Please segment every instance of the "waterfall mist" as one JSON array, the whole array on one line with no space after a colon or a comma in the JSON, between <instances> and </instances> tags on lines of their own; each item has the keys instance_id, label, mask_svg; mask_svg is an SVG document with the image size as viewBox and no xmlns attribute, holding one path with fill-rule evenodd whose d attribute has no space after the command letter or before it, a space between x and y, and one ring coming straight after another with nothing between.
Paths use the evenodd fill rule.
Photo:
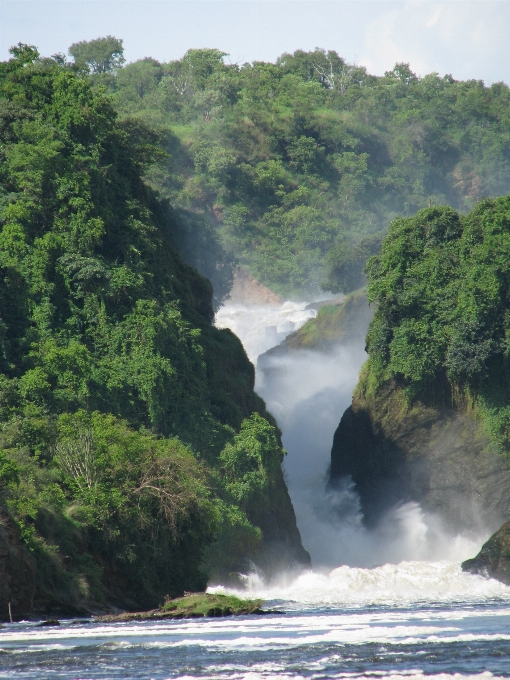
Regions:
<instances>
[{"instance_id":1,"label":"waterfall mist","mask_svg":"<svg viewBox=\"0 0 510 680\"><path fill-rule=\"evenodd\" d=\"M368 529L364 524L358 496L350 479L345 479L334 489L326 488L333 436L343 413L350 404L360 369L366 358L364 350L364 332L348 345L341 344L326 351L297 350L263 353L316 314L306 303L287 303L280 305L250 307L238 304L225 306L217 313L217 325L230 328L241 338L250 358L257 365L256 390L265 400L269 411L274 415L282 432L283 445L288 452L284 462L286 480L295 511L304 547L310 552L315 569L330 569L342 564L354 567L371 567L384 563L398 563L404 560L451 560L457 562L472 556L489 533L482 527L477 527L459 535L448 531L439 517L423 511L419 504L412 502L396 505L382 517L376 527Z\"/></svg>"}]
</instances>

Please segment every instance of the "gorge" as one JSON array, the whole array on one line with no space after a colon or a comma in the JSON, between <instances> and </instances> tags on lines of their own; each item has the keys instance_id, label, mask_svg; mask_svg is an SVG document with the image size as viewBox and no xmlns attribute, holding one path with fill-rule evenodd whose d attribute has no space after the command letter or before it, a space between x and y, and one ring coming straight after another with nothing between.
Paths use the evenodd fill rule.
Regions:
<instances>
[{"instance_id":1,"label":"gorge","mask_svg":"<svg viewBox=\"0 0 510 680\"><path fill-rule=\"evenodd\" d=\"M366 337L370 354L349 406L358 371L366 357L362 350L369 320L368 305L362 293L352 295L342 303L323 307L318 316L257 359L257 387L282 428L284 445L291 451L286 461L287 477L302 534L316 566L372 566L382 562L415 559L449 559L459 563L474 555L486 539L509 517L510 477L505 450L506 394L505 341L501 339L505 322L507 198L484 202L465 218L446 208L424 210L414 218L394 221L380 255L369 262L369 294L377 312ZM277 310L260 307L243 313L276 320ZM328 485L325 480L331 436L340 412L345 410L334 435ZM344 312L344 325L338 324L333 335L330 329L335 308ZM245 330L240 319L232 325L242 338ZM279 308L281 328L285 326L285 304ZM464 321L469 303L475 320ZM474 339L475 328L483 340Z\"/></svg>"},{"instance_id":2,"label":"gorge","mask_svg":"<svg viewBox=\"0 0 510 680\"><path fill-rule=\"evenodd\" d=\"M487 539L509 516L510 348L510 197L479 200L482 190L497 195L510 192L510 160L507 143L509 88L433 75L419 78L404 63L378 78L324 50L282 55L276 63L226 64L220 50L191 50L180 60L164 64L148 58L121 68L122 42L111 37L79 44L88 50L114 40L119 63L97 74L84 59L42 58L34 47L20 43L0 66L0 615L0 677L125 678L373 678L489 679L510 676L510 590L506 584L509 525ZM214 620L219 606L201 608L202 620L173 620L173 607L183 594L204 604L247 596L262 616ZM314 64L327 62L346 82L342 91L316 77ZM137 616L141 608L158 615Z\"/></svg>"}]
</instances>

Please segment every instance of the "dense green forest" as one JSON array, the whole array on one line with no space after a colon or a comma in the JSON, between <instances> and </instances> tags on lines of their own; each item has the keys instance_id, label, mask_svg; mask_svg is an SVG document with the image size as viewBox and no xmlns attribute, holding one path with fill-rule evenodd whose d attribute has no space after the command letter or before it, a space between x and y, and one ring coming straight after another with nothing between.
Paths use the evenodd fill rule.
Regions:
<instances>
[{"instance_id":1,"label":"dense green forest","mask_svg":"<svg viewBox=\"0 0 510 680\"><path fill-rule=\"evenodd\" d=\"M283 525L286 512L298 546L299 540L280 467L283 455L277 430L261 399L253 392L254 370L233 333L213 328L212 285L181 260L173 245L182 229L177 214L141 179L161 157L160 138L139 119L119 118L110 99L77 69L69 69L59 57L41 59L35 48L20 44L0 66L0 507L1 523L28 548L35 571L35 608L77 611L81 602L112 602L129 607L157 605L165 596L204 588L208 572L228 573L261 548L266 517L274 511ZM16 580L16 567L8 578Z\"/></svg>"},{"instance_id":2,"label":"dense green forest","mask_svg":"<svg viewBox=\"0 0 510 680\"><path fill-rule=\"evenodd\" d=\"M377 310L368 335L369 360L359 389L375 394L389 382L402 387L408 403L424 396L476 405L498 447L509 448L508 337L510 199L478 199L510 192L509 87L430 75L418 79L404 63L380 79L324 50L283 55L275 63L231 64L218 49L191 50L180 60L163 64L149 58L124 66L122 41L109 37L70 46L71 62L64 54L42 59L35 48L20 43L0 67L0 531L21 544L34 568L35 609L71 610L112 601L127 608L158 605L163 596L204 588L208 574L229 574L262 552L270 539L306 564L281 469L283 453L274 421L253 390L255 372L236 336L212 326L214 310L227 295L239 263L274 291L290 296L311 294L319 289L347 292L363 285L367 257L370 299ZM333 330L344 321L330 308L318 319Z\"/></svg>"},{"instance_id":3,"label":"dense green forest","mask_svg":"<svg viewBox=\"0 0 510 680\"><path fill-rule=\"evenodd\" d=\"M182 59L163 64L148 58L123 66L122 41L110 37L72 46L75 67L89 74L94 84L108 88L122 117L136 117L158 131L169 156L145 173L150 184L169 200L183 219L180 235L183 256L213 282L219 301L228 289L233 261L242 264L259 280L282 295L297 296L323 289L345 293L363 284L362 268L367 258L379 251L381 238L391 220L431 205L448 205L465 213L480 199L510 193L510 89L501 82L486 88L481 80L461 81L434 73L418 78L407 64L398 64L383 77L372 76L362 67L346 63L336 52L321 50L282 55L275 63L230 64L227 55L216 49L190 49Z\"/></svg>"},{"instance_id":4,"label":"dense green forest","mask_svg":"<svg viewBox=\"0 0 510 680\"><path fill-rule=\"evenodd\" d=\"M414 217L397 219L391 225L380 254L370 259L367 266L369 300L375 304L375 314L367 335L367 347L370 357L363 370L358 391L372 401L377 397L384 406L384 390L391 386L405 396L404 408L421 403L472 410L480 418L496 449L510 454L510 318L508 310L510 291L510 197L483 200L465 217L448 207L424 209Z\"/></svg>"}]
</instances>

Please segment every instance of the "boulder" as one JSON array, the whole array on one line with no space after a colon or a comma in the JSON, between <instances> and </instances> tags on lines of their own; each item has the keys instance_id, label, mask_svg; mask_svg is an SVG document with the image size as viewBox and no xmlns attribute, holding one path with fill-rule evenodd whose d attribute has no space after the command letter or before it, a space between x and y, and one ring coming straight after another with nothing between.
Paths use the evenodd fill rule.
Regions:
<instances>
[{"instance_id":1,"label":"boulder","mask_svg":"<svg viewBox=\"0 0 510 680\"><path fill-rule=\"evenodd\" d=\"M482 547L477 556L462 563L462 569L467 572L491 577L500 581L507 585L510 585L510 521L508 521L495 533L488 540Z\"/></svg>"}]
</instances>

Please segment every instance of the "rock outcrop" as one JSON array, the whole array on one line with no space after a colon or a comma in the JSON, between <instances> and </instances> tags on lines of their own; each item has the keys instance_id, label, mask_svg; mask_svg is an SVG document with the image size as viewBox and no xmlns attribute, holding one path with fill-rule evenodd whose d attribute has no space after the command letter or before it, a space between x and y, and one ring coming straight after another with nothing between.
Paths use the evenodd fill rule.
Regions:
<instances>
[{"instance_id":1,"label":"rock outcrop","mask_svg":"<svg viewBox=\"0 0 510 680\"><path fill-rule=\"evenodd\" d=\"M351 475L360 496L365 519L372 526L391 507L400 502L413 501L420 503L424 511L436 513L451 530L473 529L493 531L510 515L510 471L504 456L491 451L489 439L481 430L475 416L447 406L438 407L416 402L410 410L405 409L403 393L389 385L373 400L366 399L359 388L355 394L352 405L344 414L335 434L332 450L330 484L334 486L341 478Z\"/></svg>"},{"instance_id":2,"label":"rock outcrop","mask_svg":"<svg viewBox=\"0 0 510 680\"><path fill-rule=\"evenodd\" d=\"M510 521L504 524L482 547L477 556L462 563L462 569L468 572L497 579L507 585L510 585Z\"/></svg>"},{"instance_id":3,"label":"rock outcrop","mask_svg":"<svg viewBox=\"0 0 510 680\"><path fill-rule=\"evenodd\" d=\"M229 295L228 302L256 305L267 305L280 304L282 301L278 295L262 284L258 281L245 270L241 268L235 273L233 285Z\"/></svg>"},{"instance_id":4,"label":"rock outcrop","mask_svg":"<svg viewBox=\"0 0 510 680\"><path fill-rule=\"evenodd\" d=\"M510 330L508 303L510 296L510 196L481 201L468 215L461 215L448 206L433 206L407 218L397 218L391 223L379 255L369 258L366 269L368 297L375 311L365 340L369 358L361 374L351 407L344 415L335 436L331 462L331 482L351 474L359 492L367 520L374 523L387 507L402 501L418 501L424 510L436 513L453 530L473 529L488 535L510 517L510 473L508 462L510 451L510 369L508 345Z\"/></svg>"},{"instance_id":5,"label":"rock outcrop","mask_svg":"<svg viewBox=\"0 0 510 680\"><path fill-rule=\"evenodd\" d=\"M365 335L372 315L372 311L369 306L365 291L361 290L349 295L326 301L311 303L308 307L317 309L318 313L316 317L309 320L299 329L291 333L280 343L259 356L256 369L263 372L272 370L272 360L303 350L325 353L330 352L340 346L359 346L363 347Z\"/></svg>"},{"instance_id":6,"label":"rock outcrop","mask_svg":"<svg viewBox=\"0 0 510 680\"><path fill-rule=\"evenodd\" d=\"M28 550L23 546L19 544L19 531L16 525L5 510L0 509L0 620L7 621L12 613L13 620L19 620L32 608L35 586L35 577L36 573L35 564Z\"/></svg>"},{"instance_id":7,"label":"rock outcrop","mask_svg":"<svg viewBox=\"0 0 510 680\"><path fill-rule=\"evenodd\" d=\"M302 544L294 510L283 475L279 475L278 484L271 492L269 508L260 503L258 509L250 509L249 518L252 523L261 528L264 538L263 545L255 557L257 567L262 570L265 576L270 579L283 573L298 572L311 567L311 557Z\"/></svg>"}]
</instances>

